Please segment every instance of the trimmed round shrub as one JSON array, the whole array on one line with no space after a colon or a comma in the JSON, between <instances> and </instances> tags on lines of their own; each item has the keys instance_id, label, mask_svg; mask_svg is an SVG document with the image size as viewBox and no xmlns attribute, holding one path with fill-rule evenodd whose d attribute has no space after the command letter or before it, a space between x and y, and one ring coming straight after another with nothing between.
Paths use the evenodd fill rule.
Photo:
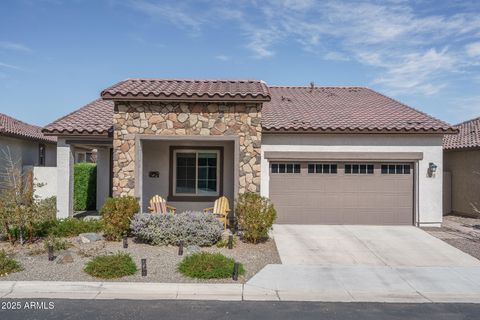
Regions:
<instances>
[{"instance_id":1,"label":"trimmed round shrub","mask_svg":"<svg viewBox=\"0 0 480 320\"><path fill-rule=\"evenodd\" d=\"M132 217L141 210L140 209L137 198L129 196L125 197L111 198L107 199L100 212L103 217L104 229L104 235L107 240L114 241L120 241L124 235L128 233Z\"/></svg>"},{"instance_id":2,"label":"trimmed round shrub","mask_svg":"<svg viewBox=\"0 0 480 320\"><path fill-rule=\"evenodd\" d=\"M4 276L9 274L12 273L18 272L23 270L23 268L20 263L19 263L15 260L9 257L4 250L0 250L0 276Z\"/></svg>"},{"instance_id":3,"label":"trimmed round shrub","mask_svg":"<svg viewBox=\"0 0 480 320\"><path fill-rule=\"evenodd\" d=\"M221 237L223 230L223 225L212 213L192 212L188 211L180 214L154 214L144 213L135 215L132 220L131 227L132 232L138 240L155 245L177 245L181 240L187 245L210 246L216 243Z\"/></svg>"},{"instance_id":4,"label":"trimmed round shrub","mask_svg":"<svg viewBox=\"0 0 480 320\"><path fill-rule=\"evenodd\" d=\"M276 218L276 211L270 200L255 193L244 193L238 197L235 213L237 217L239 226L242 231L243 237L245 240L253 243L257 243L262 240L268 238L268 232L271 228Z\"/></svg>"},{"instance_id":5,"label":"trimmed round shrub","mask_svg":"<svg viewBox=\"0 0 480 320\"><path fill-rule=\"evenodd\" d=\"M130 254L126 253L119 252L112 255L106 255L98 256L94 258L89 262L85 265L84 271L88 274L95 277L106 279L120 278L126 276L135 274L137 270L137 267Z\"/></svg>"},{"instance_id":6,"label":"trimmed round shrub","mask_svg":"<svg viewBox=\"0 0 480 320\"><path fill-rule=\"evenodd\" d=\"M178 267L178 271L184 275L191 278L210 279L220 279L232 277L235 260L227 257L219 253L213 253L201 252L190 255L184 258ZM243 275L245 272L243 265L240 264L239 269L239 275Z\"/></svg>"},{"instance_id":7,"label":"trimmed round shrub","mask_svg":"<svg viewBox=\"0 0 480 320\"><path fill-rule=\"evenodd\" d=\"M79 163L74 165L74 211L95 210L96 206L96 176L97 168L96 164L88 163Z\"/></svg>"}]
</instances>

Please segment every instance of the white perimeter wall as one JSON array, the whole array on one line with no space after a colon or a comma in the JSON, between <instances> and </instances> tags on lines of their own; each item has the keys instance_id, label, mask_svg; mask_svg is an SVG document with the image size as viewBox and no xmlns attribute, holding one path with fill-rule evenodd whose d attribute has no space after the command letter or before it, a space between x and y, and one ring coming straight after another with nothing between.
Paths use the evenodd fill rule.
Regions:
<instances>
[{"instance_id":1,"label":"white perimeter wall","mask_svg":"<svg viewBox=\"0 0 480 320\"><path fill-rule=\"evenodd\" d=\"M40 183L44 185L36 188L35 193L40 199L43 199L51 197L56 196L57 192L57 167L33 167L33 175L36 183Z\"/></svg>"},{"instance_id":2,"label":"white perimeter wall","mask_svg":"<svg viewBox=\"0 0 480 320\"><path fill-rule=\"evenodd\" d=\"M264 197L269 195L269 162L264 157L264 152L276 151L287 152L410 152L423 152L423 160L418 161L418 191L417 216L421 225L439 226L442 221L442 182L443 178L442 135L392 135L360 134L352 135L344 134L340 135L326 134L264 134L262 135L261 186L261 193ZM427 171L430 161L438 166L437 171L434 177L428 177Z\"/></svg>"}]
</instances>

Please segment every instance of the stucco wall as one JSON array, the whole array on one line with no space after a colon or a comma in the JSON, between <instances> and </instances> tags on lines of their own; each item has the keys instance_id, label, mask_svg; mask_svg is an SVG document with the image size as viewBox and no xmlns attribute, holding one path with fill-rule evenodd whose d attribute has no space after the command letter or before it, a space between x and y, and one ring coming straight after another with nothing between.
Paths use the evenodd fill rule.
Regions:
<instances>
[{"instance_id":1,"label":"stucco wall","mask_svg":"<svg viewBox=\"0 0 480 320\"><path fill-rule=\"evenodd\" d=\"M35 166L37 167L30 167L33 171L33 175L36 183L43 185L41 187L37 187L35 191L36 195L41 199L52 197L57 195L57 167L41 167Z\"/></svg>"},{"instance_id":2,"label":"stucco wall","mask_svg":"<svg viewBox=\"0 0 480 320\"><path fill-rule=\"evenodd\" d=\"M469 151L446 151L444 154L444 171L451 173L451 206L453 212L463 214L475 214L475 207L480 208L480 150L473 150Z\"/></svg>"},{"instance_id":3,"label":"stucco wall","mask_svg":"<svg viewBox=\"0 0 480 320\"><path fill-rule=\"evenodd\" d=\"M259 192L260 188L261 110L261 104L251 103L165 103L154 101L156 102L116 102L114 117L114 121L113 192L114 196L136 195L135 182L136 136L141 135L178 136L202 136L206 137L217 136L239 136L239 150L238 154L239 172L239 192L242 193L246 191Z\"/></svg>"},{"instance_id":4,"label":"stucco wall","mask_svg":"<svg viewBox=\"0 0 480 320\"><path fill-rule=\"evenodd\" d=\"M265 196L269 195L269 165L268 160L264 158L264 152L272 151L295 152L412 152L423 152L423 160L418 161L418 194L417 213L421 225L439 225L442 221L442 172L443 168L442 149L442 135L381 135L367 134L347 135L319 134L315 135L309 134L273 134L263 133L262 140L261 181L261 194ZM435 163L438 167L436 175L432 177L427 176L429 162Z\"/></svg>"},{"instance_id":5,"label":"stucco wall","mask_svg":"<svg viewBox=\"0 0 480 320\"><path fill-rule=\"evenodd\" d=\"M20 158L21 166L34 166L38 165L39 157L39 142L13 138L12 137L0 136L0 168L3 168L5 165L4 158L3 154L1 150L6 150L8 146L14 162ZM50 167L56 166L56 145L49 143L44 143L46 147L46 161L45 166Z\"/></svg>"},{"instance_id":6,"label":"stucco wall","mask_svg":"<svg viewBox=\"0 0 480 320\"><path fill-rule=\"evenodd\" d=\"M143 173L142 177L143 185L142 205L144 210L147 211L149 199L156 194L166 198L169 192L169 165L169 150L170 146L191 146L193 149L200 146L205 147L216 146L220 146L224 148L223 175L223 187L224 195L229 199L231 204L233 204L234 198L234 145L233 141L199 141L195 142L177 141L142 141L143 159ZM203 210L204 208L213 206L213 202L185 202L169 202L169 205L176 207L178 211L193 210ZM152 178L148 176L150 171L158 171L160 174L159 178Z\"/></svg>"},{"instance_id":7,"label":"stucco wall","mask_svg":"<svg viewBox=\"0 0 480 320\"><path fill-rule=\"evenodd\" d=\"M97 150L97 183L96 188L97 192L96 199L96 207L97 211L100 211L107 198L109 197L111 184L110 181L111 175L110 156L110 152L111 148L107 147L99 147Z\"/></svg>"}]
</instances>

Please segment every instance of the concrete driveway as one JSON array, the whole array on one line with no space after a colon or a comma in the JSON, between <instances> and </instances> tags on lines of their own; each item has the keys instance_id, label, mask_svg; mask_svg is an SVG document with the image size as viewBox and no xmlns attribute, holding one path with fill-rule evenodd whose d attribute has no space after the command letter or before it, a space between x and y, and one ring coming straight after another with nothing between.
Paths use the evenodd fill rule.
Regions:
<instances>
[{"instance_id":1,"label":"concrete driveway","mask_svg":"<svg viewBox=\"0 0 480 320\"><path fill-rule=\"evenodd\" d=\"M336 225L332 226L324 225L275 225L273 234L282 263L286 265L354 266L424 267L465 267L480 266L480 261L467 254L432 236L420 229L412 226L364 226Z\"/></svg>"}]
</instances>

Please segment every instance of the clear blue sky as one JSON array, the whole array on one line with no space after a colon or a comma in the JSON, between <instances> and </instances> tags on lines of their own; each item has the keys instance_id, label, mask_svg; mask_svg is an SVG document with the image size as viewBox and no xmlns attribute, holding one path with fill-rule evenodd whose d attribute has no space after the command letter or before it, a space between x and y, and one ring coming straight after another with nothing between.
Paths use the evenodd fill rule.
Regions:
<instances>
[{"instance_id":1,"label":"clear blue sky","mask_svg":"<svg viewBox=\"0 0 480 320\"><path fill-rule=\"evenodd\" d=\"M0 111L34 124L44 125L72 111L98 97L101 90L125 78L134 77L263 79L269 84L306 85L312 80L318 85L368 86L448 122L455 123L480 115L480 1L410 1L394 0L389 1L239 0L154 1L147 0L1 0L0 5Z\"/></svg>"}]
</instances>

